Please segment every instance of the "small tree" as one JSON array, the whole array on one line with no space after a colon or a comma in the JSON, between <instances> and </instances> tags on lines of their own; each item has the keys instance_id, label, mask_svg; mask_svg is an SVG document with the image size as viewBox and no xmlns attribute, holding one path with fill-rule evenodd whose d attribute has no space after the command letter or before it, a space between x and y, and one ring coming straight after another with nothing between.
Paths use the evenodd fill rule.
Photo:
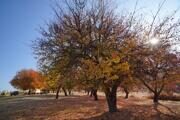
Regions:
<instances>
[{"instance_id":1,"label":"small tree","mask_svg":"<svg viewBox=\"0 0 180 120\"><path fill-rule=\"evenodd\" d=\"M135 87L137 82L134 82L136 81L132 79L134 78L130 77L128 78L122 82L122 84L120 86L123 90L125 93L125 99L128 99L129 95L130 92L133 91L134 87Z\"/></svg>"},{"instance_id":2,"label":"small tree","mask_svg":"<svg viewBox=\"0 0 180 120\"><path fill-rule=\"evenodd\" d=\"M50 68L45 71L44 70L44 75L46 78L47 84L50 90L51 89L56 91L56 99L60 98L59 97L59 93L62 88L62 92L63 91L65 96L67 96L68 95L66 89L67 89L71 90L73 86L71 85L74 83L68 83L72 81L68 81L70 77L69 78L65 78L67 77L61 73L56 67L51 67L53 68Z\"/></svg>"}]
</instances>

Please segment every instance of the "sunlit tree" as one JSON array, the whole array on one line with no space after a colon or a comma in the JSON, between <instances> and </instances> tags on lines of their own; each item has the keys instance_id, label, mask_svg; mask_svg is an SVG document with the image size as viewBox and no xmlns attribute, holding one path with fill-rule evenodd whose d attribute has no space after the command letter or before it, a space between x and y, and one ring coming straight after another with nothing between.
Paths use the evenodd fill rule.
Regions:
<instances>
[{"instance_id":1,"label":"sunlit tree","mask_svg":"<svg viewBox=\"0 0 180 120\"><path fill-rule=\"evenodd\" d=\"M30 93L32 91L30 90L41 89L42 89L46 87L46 83L43 76L42 75L42 74L36 71L30 69L28 70L24 69L24 70L19 71L10 82L12 86L18 89L25 90L29 90Z\"/></svg>"},{"instance_id":2,"label":"sunlit tree","mask_svg":"<svg viewBox=\"0 0 180 120\"><path fill-rule=\"evenodd\" d=\"M168 17L156 24L155 20L162 6L160 6L157 13L154 17L153 22L145 24L144 18L140 17L135 17L137 11L136 7L132 13L126 15L122 14L117 14L112 4L107 0L101 0L97 1L91 0L65 0L65 2L55 8L56 19L48 25L48 29L41 29L42 37L34 42L34 51L38 58L40 67L43 71L47 72L53 68L57 74L57 84L60 88L64 80L66 82L70 80L75 81L75 86L80 86L91 87L97 90L99 88L103 90L105 94L108 106L110 112L117 112L117 90L120 85L131 77L135 77L141 81L149 90L153 92L156 97L160 94L164 87L164 83L168 83L169 77L177 73L175 70L178 62L168 57L175 54L170 52L171 45L170 42L165 42L174 39L178 40L179 31L177 31L180 22L174 22L174 24L169 24L172 16ZM152 48L148 41L153 39L157 40L150 43L156 44L160 38L162 44L156 48ZM158 37L158 39L154 38Z\"/></svg>"},{"instance_id":3,"label":"sunlit tree","mask_svg":"<svg viewBox=\"0 0 180 120\"><path fill-rule=\"evenodd\" d=\"M180 74L179 70L180 68L179 49L175 48L175 46L179 46L180 44L180 30L179 32L180 26L180 21L174 17L177 11L175 11L171 14L165 17L160 20L158 19L160 16L160 12L165 1L163 1L159 6L158 10L157 11L153 16L152 20L153 21L143 25L144 29L139 34L139 38L137 42L139 47L134 55L137 57L136 58L134 64L135 67L134 72L139 79L154 95L154 102L157 103L160 95L161 93L167 85L172 83L173 82L178 79L177 75Z\"/></svg>"}]
</instances>

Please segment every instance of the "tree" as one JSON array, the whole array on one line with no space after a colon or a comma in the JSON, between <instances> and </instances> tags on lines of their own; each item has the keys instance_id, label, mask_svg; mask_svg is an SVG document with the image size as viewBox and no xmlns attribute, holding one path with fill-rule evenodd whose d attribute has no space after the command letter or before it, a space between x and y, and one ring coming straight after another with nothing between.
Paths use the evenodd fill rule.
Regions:
<instances>
[{"instance_id":1,"label":"tree","mask_svg":"<svg viewBox=\"0 0 180 120\"><path fill-rule=\"evenodd\" d=\"M97 91L99 89L100 85L99 81L97 81L97 77L98 77L97 75L98 67L92 62L88 60L83 60L82 63L83 63L81 67L79 66L77 70L77 81L75 81L79 84L76 84L80 87L78 88L89 90L90 94L90 98L91 97L93 96L95 101L97 101L98 100Z\"/></svg>"},{"instance_id":2,"label":"tree","mask_svg":"<svg viewBox=\"0 0 180 120\"><path fill-rule=\"evenodd\" d=\"M163 27L167 25L162 23L166 23L166 19L161 23L157 25L160 27L154 27L154 20L150 26L151 27L145 25L142 18L136 18L135 14L137 10L135 6L134 12L127 15L121 15L117 14L113 7L111 3L106 0L92 1L94 0L65 0L65 5L57 5L57 8L55 8L56 20L48 24L48 30L44 30L42 27L42 37L35 42L34 47L34 51L38 58L40 67L44 70L48 70L53 67L58 71L58 76L61 75L65 78L69 77L73 71L77 71L80 70L80 76L78 75L75 82L77 86L82 86L84 84L88 86L90 85L94 88L101 88L105 93L108 106L110 112L117 112L117 107L116 103L117 99L116 92L117 94L117 89L123 81L127 80L131 75L135 76L143 82L147 76L145 72L141 72L144 68L148 70L151 66L151 60L152 58L158 61L155 56L150 56L151 49L147 48L147 45L141 43L146 43L145 39L148 39L159 34L152 33L152 31L160 31L163 29L164 32L162 36L166 35L166 40L170 38L167 36L166 30L174 30L173 27L167 27L167 29ZM144 55L148 55L146 59L149 59L149 64L147 67L146 61ZM162 49L157 53L160 54L162 52L167 53L167 51ZM163 59L159 62L163 62L166 55L162 54ZM58 81L67 81L68 79L58 79ZM82 82L77 81L82 79ZM174 32L172 35L176 35L177 36ZM179 25L178 23L173 25ZM75 76L76 79L76 73Z\"/></svg>"},{"instance_id":3,"label":"tree","mask_svg":"<svg viewBox=\"0 0 180 120\"><path fill-rule=\"evenodd\" d=\"M160 53L157 51L156 50L157 54L149 55L149 56L144 58L144 59L145 60L141 59L141 62L137 64L138 66L137 72L138 76L138 77L141 81L150 91L154 93L154 101L155 103L158 102L158 99L161 93L166 86L168 84L172 84L170 83L177 79L178 78L172 79L172 76L179 74L176 69L177 69L177 63L172 61L172 59L169 54L168 54L164 51Z\"/></svg>"},{"instance_id":4,"label":"tree","mask_svg":"<svg viewBox=\"0 0 180 120\"><path fill-rule=\"evenodd\" d=\"M24 69L20 71L19 71L10 82L11 85L18 89L27 90L29 90L30 93L30 90L41 89L45 88L46 86L45 80L44 79L41 73L38 72L31 69L27 70L29 69Z\"/></svg>"},{"instance_id":5,"label":"tree","mask_svg":"<svg viewBox=\"0 0 180 120\"><path fill-rule=\"evenodd\" d=\"M129 95L129 92L132 91L135 86L137 86L137 82L134 80L133 79L130 75L129 79L128 77L125 81L124 80L120 86L124 91L125 93L125 99L128 99Z\"/></svg>"},{"instance_id":6,"label":"tree","mask_svg":"<svg viewBox=\"0 0 180 120\"><path fill-rule=\"evenodd\" d=\"M154 15L151 23L144 25L144 30L138 35L140 36L137 42L139 47L134 55L136 56L135 62L134 62L133 66L135 66L134 72L137 78L154 94L154 98L153 100L156 104L158 101L159 97L161 93L167 85L167 84L171 84L173 81L177 79L177 77L176 77L179 73L179 69L180 69L179 65L180 63L178 49L173 48L179 45L180 43L179 36L180 38L180 30L179 32L180 25L180 21L174 18L176 11L160 20L158 19L159 13L165 1L162 1L164 2L160 4L158 9L155 15Z\"/></svg>"},{"instance_id":7,"label":"tree","mask_svg":"<svg viewBox=\"0 0 180 120\"><path fill-rule=\"evenodd\" d=\"M51 65L51 68L47 69L49 70L43 71L44 75L46 78L47 85L50 90L56 90L56 99L60 98L59 97L59 93L62 88L62 92L63 91L65 96L67 96L67 93L66 88L70 94L72 89L74 85L75 84L71 81L70 77L71 79L72 75L70 76L69 74L68 78L60 72L59 71L56 67L52 67Z\"/></svg>"},{"instance_id":8,"label":"tree","mask_svg":"<svg viewBox=\"0 0 180 120\"><path fill-rule=\"evenodd\" d=\"M51 70L50 69L48 73L43 73L43 75L45 79L47 86L48 91L49 90L56 91L58 85L57 84L57 77L56 79L57 75L55 72L56 71Z\"/></svg>"},{"instance_id":9,"label":"tree","mask_svg":"<svg viewBox=\"0 0 180 120\"><path fill-rule=\"evenodd\" d=\"M128 62L124 61L123 55L118 56L113 54L111 58L110 56L110 59L108 59L102 62L101 66L102 74L102 86L106 96L107 104L108 102L109 111L112 112L116 112L117 110L117 97L116 93L119 86L125 79L129 77L130 73L129 65Z\"/></svg>"},{"instance_id":10,"label":"tree","mask_svg":"<svg viewBox=\"0 0 180 120\"><path fill-rule=\"evenodd\" d=\"M173 93L178 92L178 87L179 81L177 80L175 81L174 81L166 85L165 89L164 87L164 92L163 93L170 96L173 96Z\"/></svg>"},{"instance_id":11,"label":"tree","mask_svg":"<svg viewBox=\"0 0 180 120\"><path fill-rule=\"evenodd\" d=\"M126 55L125 51L128 52L129 48L124 49L123 44L126 39L133 39L135 35L135 32L131 32L131 28L134 26L129 24L133 19L126 18L123 16L117 17L114 11L111 7L108 1L98 1L74 0L71 1L65 1L65 5L67 9L65 9L59 6L55 12L58 20L54 22L48 26L48 31L42 29L42 38L35 42L34 48L35 50L35 54L38 55L40 64L44 69L44 65L49 67L54 66L62 66L57 68L59 72L64 74L71 71L73 69L81 68L84 63L81 61L87 60L94 64L98 66L97 69L93 69L96 71L100 71L100 74L92 77L95 79L90 79L101 85L106 95L108 106L110 112L117 112L116 100L116 96L117 88L123 79L128 76L129 68L128 62L126 60ZM117 56L113 56L112 52L113 53L117 53Z\"/></svg>"},{"instance_id":12,"label":"tree","mask_svg":"<svg viewBox=\"0 0 180 120\"><path fill-rule=\"evenodd\" d=\"M56 91L56 99L60 98L59 97L59 93L61 88L60 80L59 82L59 76L60 78L59 73L54 69L52 68L45 71L42 71L44 76L45 76L46 84L47 82L47 89L51 90Z\"/></svg>"}]
</instances>

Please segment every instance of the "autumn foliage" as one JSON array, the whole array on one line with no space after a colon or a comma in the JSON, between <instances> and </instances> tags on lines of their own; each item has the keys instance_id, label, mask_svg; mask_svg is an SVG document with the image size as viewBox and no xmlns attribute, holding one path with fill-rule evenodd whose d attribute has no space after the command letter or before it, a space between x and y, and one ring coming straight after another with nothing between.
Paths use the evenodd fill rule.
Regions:
<instances>
[{"instance_id":1,"label":"autumn foliage","mask_svg":"<svg viewBox=\"0 0 180 120\"><path fill-rule=\"evenodd\" d=\"M24 69L18 72L17 73L11 81L10 80L11 85L18 89L24 90L28 90L41 89L45 87L46 86L43 76L38 72L31 69L27 70L29 69Z\"/></svg>"},{"instance_id":2,"label":"autumn foliage","mask_svg":"<svg viewBox=\"0 0 180 120\"><path fill-rule=\"evenodd\" d=\"M169 82L173 80L172 77L179 73L178 71L179 67L179 59L177 55L177 52L172 50L173 45L178 45L180 33L178 29L180 28L180 21L174 21L173 16L168 16L160 21L157 21L158 15L163 3L159 7L154 17L152 22L147 23L143 18L138 16L136 6L133 12L127 15L123 14L117 14L112 5L108 0L101 0L97 1L91 0L65 0L64 7L57 5L57 9L55 9L56 19L48 25L48 29L41 28L41 38L34 41L33 48L38 60L41 71L52 79L48 79L52 86L54 85L58 92L61 87L67 87L68 83L73 81L73 87L85 89L86 88L93 88L96 92L100 88L105 94L110 113L111 112L117 112L117 90L120 86L125 87L129 86L137 80L141 81L154 95L154 102L158 102L158 98L164 88ZM150 39L155 38L153 37L160 39L160 44L155 47L148 43Z\"/></svg>"}]
</instances>

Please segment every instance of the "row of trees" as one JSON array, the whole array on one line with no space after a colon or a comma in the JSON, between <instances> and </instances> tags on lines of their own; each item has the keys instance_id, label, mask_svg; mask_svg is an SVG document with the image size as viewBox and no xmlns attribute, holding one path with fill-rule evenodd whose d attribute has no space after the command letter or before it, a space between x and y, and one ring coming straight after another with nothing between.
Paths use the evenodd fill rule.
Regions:
<instances>
[{"instance_id":1,"label":"row of trees","mask_svg":"<svg viewBox=\"0 0 180 120\"><path fill-rule=\"evenodd\" d=\"M60 89L62 88L62 92L63 91L65 96L69 95L67 94L71 95L73 89L74 90L84 90L90 97L94 96L94 100L98 100L97 91L98 88L97 88L90 84L89 85L85 84L82 84L85 86L79 86L79 84L80 83L74 83L74 81L72 81L72 78L65 81L64 81L63 85L61 84L58 89L56 84L55 79L51 78L48 76L44 76L41 72L35 71L31 69L23 69L19 71L10 82L11 85L17 89L24 90L29 90L29 94L31 94L31 91L33 91L37 89L48 91L52 91L53 92L57 91L56 94L56 99L58 99ZM133 91L138 91L139 89L143 90L141 89L145 90L145 89L140 82L130 79L128 80L123 81L119 87L125 92L125 98L127 99L129 95L129 93ZM180 89L177 87L180 87L178 83L179 83L179 80L174 80L174 81L169 83L164 91L169 95L172 95L173 93L174 92L178 92ZM3 91L2 94L7 92ZM78 84L78 86L76 85L77 84Z\"/></svg>"},{"instance_id":2,"label":"row of trees","mask_svg":"<svg viewBox=\"0 0 180 120\"><path fill-rule=\"evenodd\" d=\"M51 73L51 77L50 75L43 75L41 72L33 70L34 69L23 69L19 71L18 71L11 81L10 82L11 85L15 88L20 90L27 91L28 89L28 94L30 94L34 91L38 89L45 92L51 91L53 92L57 91L56 99L57 97L58 99L58 95L61 88L62 88L63 91L65 96L69 95L67 94L71 95L71 91L75 85L71 79L64 81L63 85L59 86L59 84L57 87L57 82L55 78L55 75ZM58 86L58 90L57 88Z\"/></svg>"},{"instance_id":3,"label":"row of trees","mask_svg":"<svg viewBox=\"0 0 180 120\"><path fill-rule=\"evenodd\" d=\"M175 80L179 79L179 72L180 64L179 55L175 50L173 46L178 46L180 42L180 21L174 18L176 11L170 15L163 18L159 19L159 14L164 2L160 4L159 8L153 17L152 22L147 22L143 15L139 15L137 12L137 4L135 7L133 12L125 14L115 11L114 6L107 0L65 0L63 5L57 5L54 11L56 15L56 19L48 24L48 29L41 28L42 37L34 41L33 49L39 61L40 68L44 75L45 75L50 86L58 92L65 84L69 84L69 91L73 86L80 89L85 89L90 88L95 96L98 89L101 89L105 94L108 106L110 112L117 112L116 95L118 87L121 86L127 91L127 86L139 81L154 94L154 102L158 102L158 97L166 86L168 84ZM159 43L155 45L149 43L149 41L154 39L159 40Z\"/></svg>"}]
</instances>

